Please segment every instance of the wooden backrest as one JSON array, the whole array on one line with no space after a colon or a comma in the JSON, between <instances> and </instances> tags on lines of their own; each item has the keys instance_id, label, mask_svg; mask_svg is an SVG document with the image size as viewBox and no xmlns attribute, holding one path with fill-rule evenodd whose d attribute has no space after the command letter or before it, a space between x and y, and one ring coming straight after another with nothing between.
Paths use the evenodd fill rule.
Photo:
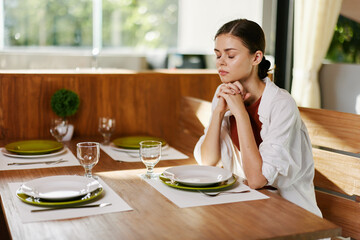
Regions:
<instances>
[{"instance_id":1,"label":"wooden backrest","mask_svg":"<svg viewBox=\"0 0 360 240\"><path fill-rule=\"evenodd\" d=\"M316 187L317 202L325 218L342 227L343 231L343 236L360 239L360 164L360 126L360 115L353 114L321 109L315 109L299 107L301 116L308 130L313 146L313 151L315 166L315 174L314 183Z\"/></svg>"},{"instance_id":2,"label":"wooden backrest","mask_svg":"<svg viewBox=\"0 0 360 240\"><path fill-rule=\"evenodd\" d=\"M316 109L299 107L300 112L301 116L307 127L312 141L313 145L325 147L353 153L360 153L360 115L340 112L322 109Z\"/></svg>"},{"instance_id":3,"label":"wooden backrest","mask_svg":"<svg viewBox=\"0 0 360 240\"><path fill-rule=\"evenodd\" d=\"M10 141L32 139L52 139L49 129L50 125L50 119L56 116L51 109L50 100L52 95L57 89L66 88L78 93L80 100L79 111L68 119L75 127L75 136L100 136L98 132L98 117L103 116L110 116L116 118L116 128L112 137L116 137L139 134L143 134L161 137L165 139L173 146L177 141L177 134L173 129L177 129L180 111L181 97L185 95L203 99L211 100L216 89L220 82L218 74L205 72L200 74L196 71L187 73L179 70L174 70L169 73L155 72L112 74L95 73L91 74L31 74L0 74L0 139Z\"/></svg>"},{"instance_id":4,"label":"wooden backrest","mask_svg":"<svg viewBox=\"0 0 360 240\"><path fill-rule=\"evenodd\" d=\"M179 138L184 139L180 141L184 144L187 151L193 151L195 145L199 139L204 133L204 127L208 126L211 115L211 104L210 102L191 97L182 97L181 102L180 121Z\"/></svg>"}]
</instances>

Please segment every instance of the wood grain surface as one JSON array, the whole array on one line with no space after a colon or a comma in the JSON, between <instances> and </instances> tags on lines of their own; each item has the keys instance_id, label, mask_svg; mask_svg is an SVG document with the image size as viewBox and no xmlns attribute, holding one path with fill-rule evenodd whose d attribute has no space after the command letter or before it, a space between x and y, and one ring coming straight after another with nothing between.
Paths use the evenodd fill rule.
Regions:
<instances>
[{"instance_id":1,"label":"wood grain surface","mask_svg":"<svg viewBox=\"0 0 360 240\"><path fill-rule=\"evenodd\" d=\"M322 211L323 217L327 219L342 227L342 236L349 237L351 236L354 239L360 239L359 226L360 228L360 218L358 217L360 214L360 206L359 202L355 202L355 201L331 194L319 191L316 191L316 196L318 204Z\"/></svg>"},{"instance_id":2,"label":"wood grain surface","mask_svg":"<svg viewBox=\"0 0 360 240\"><path fill-rule=\"evenodd\" d=\"M360 196L360 159L357 157L350 156L329 151L326 151L321 149L313 148L313 152L315 164L316 172L314 181L316 186L340 193L345 194L350 196L355 195Z\"/></svg>"},{"instance_id":3,"label":"wood grain surface","mask_svg":"<svg viewBox=\"0 0 360 240\"><path fill-rule=\"evenodd\" d=\"M49 131L50 119L57 116L51 111L50 100L55 91L62 88L67 88L77 93L80 98L80 106L78 112L73 116L69 117L69 122L75 125L75 136L97 136L98 118L102 116L110 116L116 119L117 127L114 135L143 134L148 134L167 138L170 143L177 140L173 130L178 126L178 118L180 111L180 102L181 96L191 96L207 100L211 100L217 86L221 83L217 74L173 73L155 73L115 74L0 74L0 139L19 139L52 138Z\"/></svg>"},{"instance_id":4,"label":"wood grain surface","mask_svg":"<svg viewBox=\"0 0 360 240\"><path fill-rule=\"evenodd\" d=\"M307 128L313 145L319 146L355 153L360 153L360 115L329 110L321 109L316 109L299 107L301 116Z\"/></svg>"},{"instance_id":5,"label":"wood grain surface","mask_svg":"<svg viewBox=\"0 0 360 240\"><path fill-rule=\"evenodd\" d=\"M22 224L15 206L8 191L8 182L22 182L46 176L82 174L83 170L81 166L11 171L0 171L0 191L4 216L0 223L1 239L83 239L316 239L340 235L341 230L338 226L303 209L266 190L260 190L271 197L269 199L180 209L136 175L146 171L143 163L123 163L114 161L102 151L101 159L92 171L99 176L134 209L133 211L109 214L73 219ZM211 101L216 88L220 83L217 74L207 73L203 74L167 71L162 73L86 74L0 74L0 146L15 140L33 139L37 138L52 139L49 131L50 119L55 116L50 107L50 100L53 93L60 88L67 88L78 93L81 101L79 111L68 120L75 125L74 139L66 143L74 154L77 141L101 141L101 137L97 130L99 116L113 116L116 120L117 126L113 137L137 134L145 134L164 138L171 145L189 155L189 159L170 161L160 161L155 169L160 172L168 167L187 164L196 164L192 152L196 138L200 133L197 128L204 125L189 124L192 119L181 120L185 125L179 124L184 106L180 104L183 95ZM190 136L181 135L182 126L189 126Z\"/></svg>"},{"instance_id":6,"label":"wood grain surface","mask_svg":"<svg viewBox=\"0 0 360 240\"><path fill-rule=\"evenodd\" d=\"M316 172L315 173L314 184L317 188L317 202L325 218L342 227L343 236L356 239L360 239L360 223L359 219L360 209L360 155L358 154L360 151L360 115L352 114L322 109L300 108L299 109L303 120L308 129L313 147L313 153Z\"/></svg>"},{"instance_id":7,"label":"wood grain surface","mask_svg":"<svg viewBox=\"0 0 360 240\"><path fill-rule=\"evenodd\" d=\"M341 232L340 228L328 221L320 218L309 212L285 200L279 196L266 190L260 190L271 197L269 199L189 208L179 208L144 181L142 181L137 175L146 171L142 163L122 163L114 161L101 151L101 159L93 170L94 174L99 176L134 209L133 211L100 215L88 217L73 219L22 224L15 206L11 201L11 196L2 194L2 199L8 225L12 239L129 239L265 239L314 239L335 236ZM1 193L8 191L7 182L23 182L36 178L54 175L63 175L82 174L83 170L81 166L13 171L0 171L0 189ZM155 167L155 171L162 171L168 167L196 163L192 157L190 159L170 161L162 161ZM75 153L75 143L84 140L99 140L91 138L73 139L66 144Z\"/></svg>"}]
</instances>

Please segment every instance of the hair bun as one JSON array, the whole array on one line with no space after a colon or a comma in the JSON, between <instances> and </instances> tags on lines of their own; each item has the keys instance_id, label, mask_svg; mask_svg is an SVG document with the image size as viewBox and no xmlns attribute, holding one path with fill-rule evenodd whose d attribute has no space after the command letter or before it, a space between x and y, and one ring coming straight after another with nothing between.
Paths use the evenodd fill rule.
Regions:
<instances>
[{"instance_id":1,"label":"hair bun","mask_svg":"<svg viewBox=\"0 0 360 240\"><path fill-rule=\"evenodd\" d=\"M268 76L268 71L271 65L270 61L266 60L265 56L263 56L263 58L259 65L258 70L258 77L259 75L260 79L262 79Z\"/></svg>"}]
</instances>

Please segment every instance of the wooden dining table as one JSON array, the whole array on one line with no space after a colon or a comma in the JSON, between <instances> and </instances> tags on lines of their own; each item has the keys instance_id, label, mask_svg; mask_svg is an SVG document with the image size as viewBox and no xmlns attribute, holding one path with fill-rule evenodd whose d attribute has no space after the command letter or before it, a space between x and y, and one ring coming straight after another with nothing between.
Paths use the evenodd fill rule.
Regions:
<instances>
[{"instance_id":1,"label":"wooden dining table","mask_svg":"<svg viewBox=\"0 0 360 240\"><path fill-rule=\"evenodd\" d=\"M238 202L196 207L180 208L161 194L138 175L146 171L142 162L123 162L115 161L102 150L99 163L93 168L93 174L99 177L125 201L132 207L133 211L120 212L70 219L26 223L22 223L17 208L9 194L1 194L2 209L1 234L0 239L31 239L35 240L46 239L202 239L316 239L336 236L341 234L341 228L332 223L309 212L284 199L278 195L265 189L259 189L261 193L266 194L270 198L259 200ZM37 178L58 175L82 175L84 170L80 165L70 167L53 167L37 169L0 171L0 193L9 192L8 183L15 182L25 182ZM184 152L190 158L177 160L162 160L155 166L155 172L161 172L169 167L183 165L196 164L191 152ZM76 143L82 141L101 141L100 138L76 138L65 143L72 152L76 155ZM0 146L4 146L5 141L0 141Z\"/></svg>"}]
</instances>

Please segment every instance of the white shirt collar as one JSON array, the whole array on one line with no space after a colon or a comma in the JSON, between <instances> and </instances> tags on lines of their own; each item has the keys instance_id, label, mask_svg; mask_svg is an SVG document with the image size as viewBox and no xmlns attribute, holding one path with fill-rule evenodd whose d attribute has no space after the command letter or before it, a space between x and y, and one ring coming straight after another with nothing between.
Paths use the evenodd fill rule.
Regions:
<instances>
[{"instance_id":1,"label":"white shirt collar","mask_svg":"<svg viewBox=\"0 0 360 240\"><path fill-rule=\"evenodd\" d=\"M279 87L274 84L267 76L265 79L264 78L266 84L259 107L258 111L258 115L263 118L267 120L270 113L271 108L272 100L279 90Z\"/></svg>"}]
</instances>

